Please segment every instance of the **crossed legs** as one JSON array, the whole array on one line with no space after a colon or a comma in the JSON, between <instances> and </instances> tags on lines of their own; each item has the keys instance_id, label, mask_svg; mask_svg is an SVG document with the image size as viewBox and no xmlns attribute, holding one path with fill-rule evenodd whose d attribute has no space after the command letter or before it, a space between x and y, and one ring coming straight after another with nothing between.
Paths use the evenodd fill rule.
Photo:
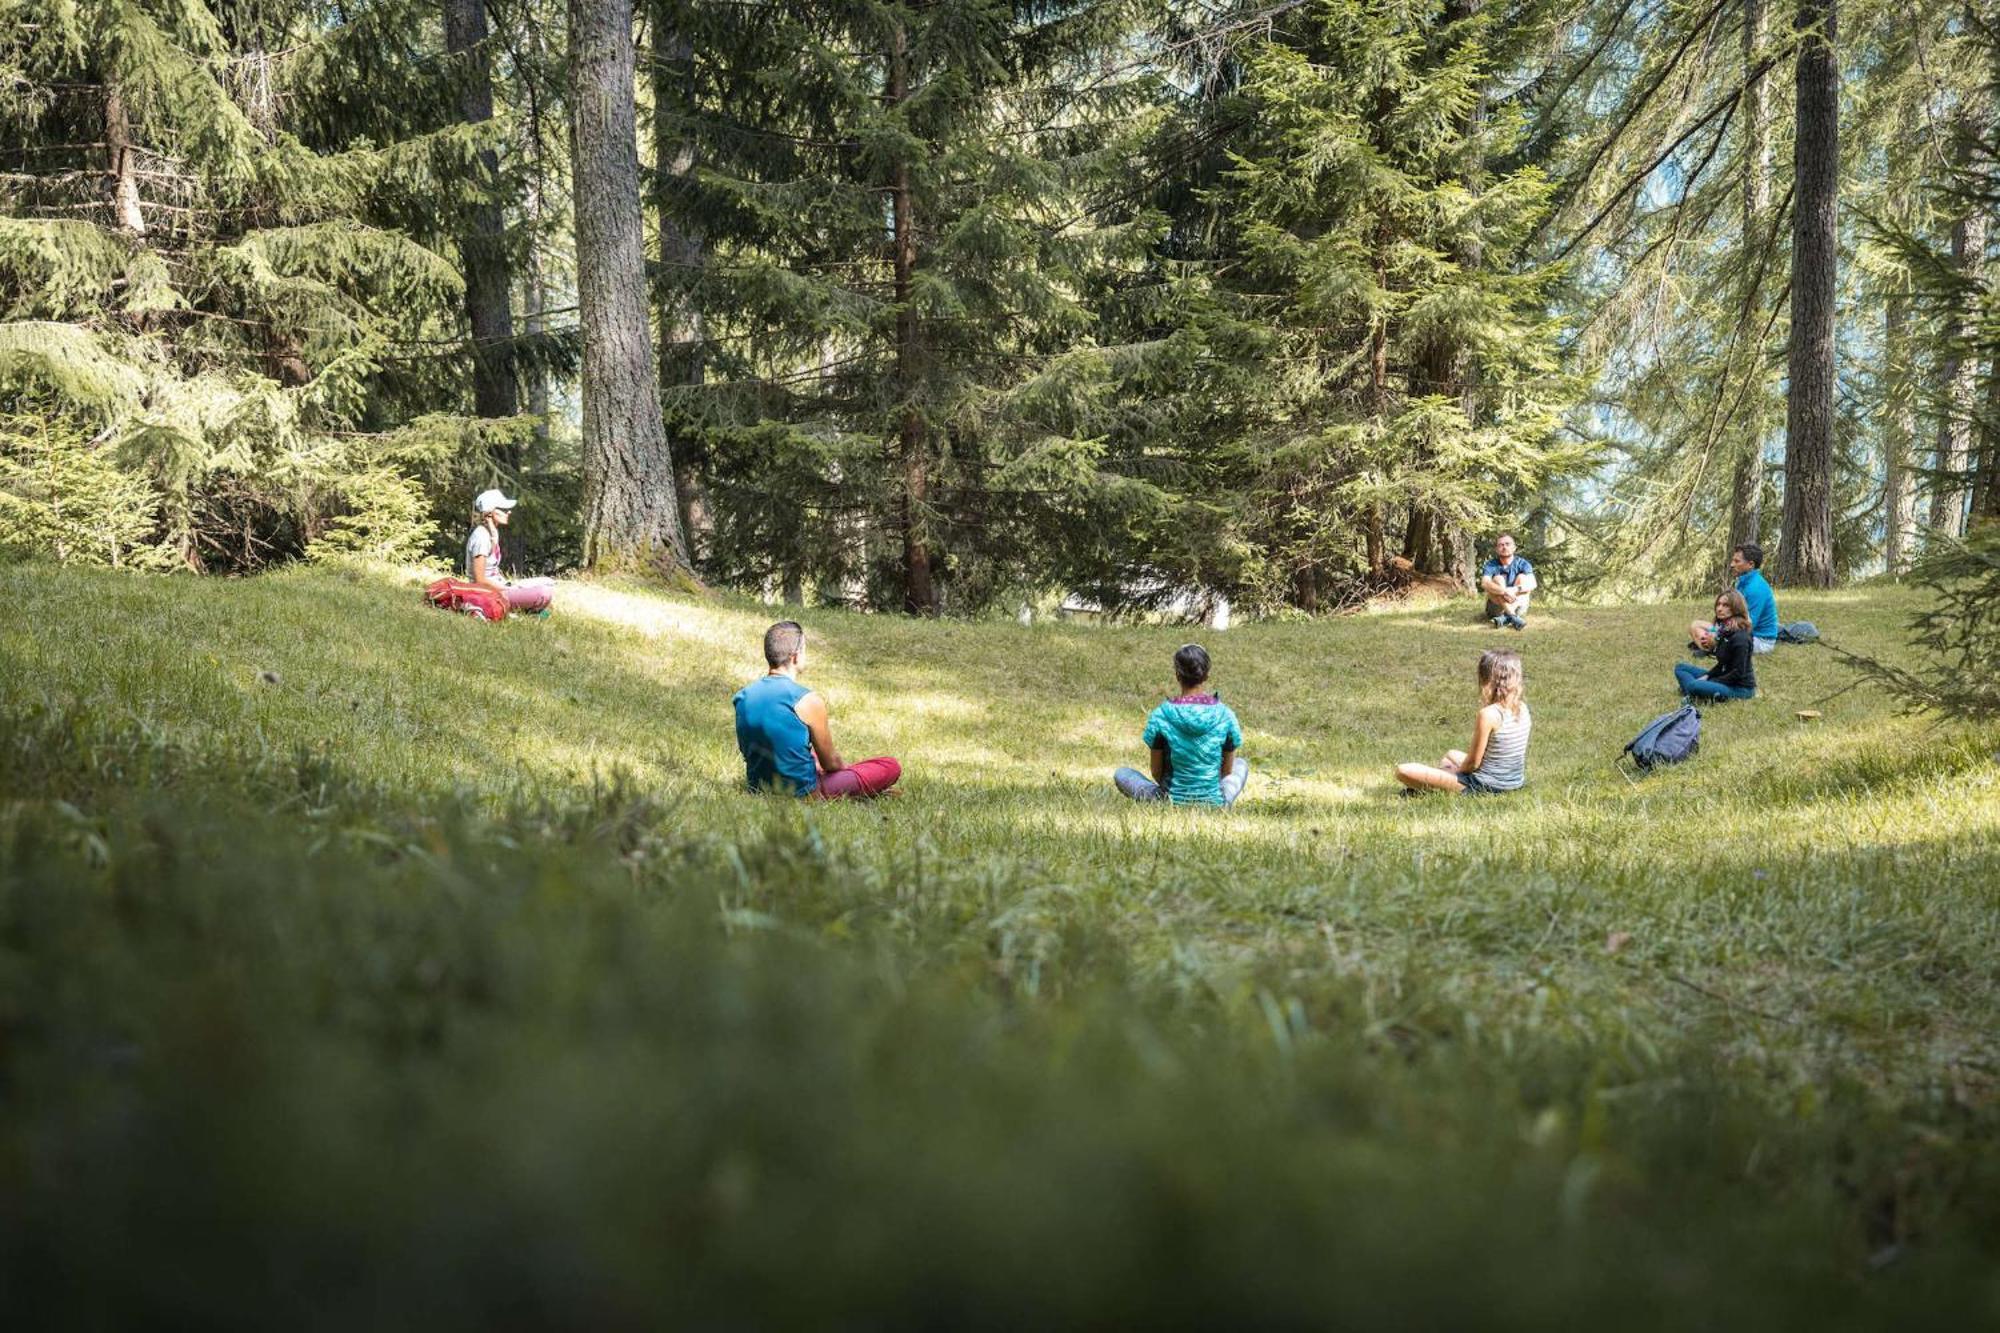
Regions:
<instances>
[{"instance_id":1,"label":"crossed legs","mask_svg":"<svg viewBox=\"0 0 2000 1333\"><path fill-rule=\"evenodd\" d=\"M1467 756L1462 750L1450 750L1434 765L1407 763L1396 765L1395 773L1398 782L1406 788L1419 791L1429 790L1457 792L1463 789L1459 776Z\"/></svg>"},{"instance_id":2,"label":"crossed legs","mask_svg":"<svg viewBox=\"0 0 2000 1333\"><path fill-rule=\"evenodd\" d=\"M858 761L834 773L821 775L814 795L823 800L872 798L889 790L901 776L900 762L893 757L876 757Z\"/></svg>"}]
</instances>

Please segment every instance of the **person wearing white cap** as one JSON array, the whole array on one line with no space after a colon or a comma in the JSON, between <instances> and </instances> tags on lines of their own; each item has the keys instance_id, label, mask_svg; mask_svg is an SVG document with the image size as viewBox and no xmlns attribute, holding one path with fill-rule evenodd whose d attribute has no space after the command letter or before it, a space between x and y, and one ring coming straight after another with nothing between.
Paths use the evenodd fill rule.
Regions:
<instances>
[{"instance_id":1,"label":"person wearing white cap","mask_svg":"<svg viewBox=\"0 0 2000 1333\"><path fill-rule=\"evenodd\" d=\"M498 489L487 489L473 502L480 519L466 541L466 577L472 581L495 589L505 598L511 611L531 614L546 612L552 599L554 581L545 577L512 582L502 574L502 547L500 531L506 525L517 502Z\"/></svg>"}]
</instances>

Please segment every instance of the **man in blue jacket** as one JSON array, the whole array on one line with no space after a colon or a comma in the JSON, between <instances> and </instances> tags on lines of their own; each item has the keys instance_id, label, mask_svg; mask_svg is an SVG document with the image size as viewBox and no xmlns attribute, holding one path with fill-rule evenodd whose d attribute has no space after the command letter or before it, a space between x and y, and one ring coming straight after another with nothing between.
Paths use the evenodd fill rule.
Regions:
<instances>
[{"instance_id":1,"label":"man in blue jacket","mask_svg":"<svg viewBox=\"0 0 2000 1333\"><path fill-rule=\"evenodd\" d=\"M1764 553L1757 543L1746 543L1732 549L1729 564L1730 573L1734 576L1734 587L1743 595L1750 614L1753 651L1760 654L1773 651L1780 627L1774 591L1760 571ZM1698 651L1713 653L1717 629L1711 622L1697 621L1690 625L1691 640Z\"/></svg>"}]
</instances>

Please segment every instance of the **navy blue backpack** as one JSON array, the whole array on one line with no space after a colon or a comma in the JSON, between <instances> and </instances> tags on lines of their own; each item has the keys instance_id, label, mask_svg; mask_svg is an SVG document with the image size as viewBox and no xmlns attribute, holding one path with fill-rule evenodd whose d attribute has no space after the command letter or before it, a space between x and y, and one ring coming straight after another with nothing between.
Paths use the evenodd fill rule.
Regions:
<instances>
[{"instance_id":1,"label":"navy blue backpack","mask_svg":"<svg viewBox=\"0 0 2000 1333\"><path fill-rule=\"evenodd\" d=\"M1691 703L1655 718L1624 748L1640 770L1650 770L1658 765L1680 763L1694 756L1700 745L1701 715Z\"/></svg>"}]
</instances>

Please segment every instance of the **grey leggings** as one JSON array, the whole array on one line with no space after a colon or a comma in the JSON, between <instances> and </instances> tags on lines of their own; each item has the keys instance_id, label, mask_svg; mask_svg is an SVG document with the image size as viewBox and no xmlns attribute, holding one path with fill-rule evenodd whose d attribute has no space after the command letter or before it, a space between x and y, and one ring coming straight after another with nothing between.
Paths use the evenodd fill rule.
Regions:
<instances>
[{"instance_id":1,"label":"grey leggings","mask_svg":"<svg viewBox=\"0 0 2000 1333\"><path fill-rule=\"evenodd\" d=\"M1169 799L1167 791L1148 776L1131 767L1121 767L1114 772L1114 783L1125 796L1138 801L1157 801ZM1220 782L1223 805L1232 805L1241 793L1247 780L1249 768L1246 760L1239 756L1234 758L1230 770Z\"/></svg>"}]
</instances>

